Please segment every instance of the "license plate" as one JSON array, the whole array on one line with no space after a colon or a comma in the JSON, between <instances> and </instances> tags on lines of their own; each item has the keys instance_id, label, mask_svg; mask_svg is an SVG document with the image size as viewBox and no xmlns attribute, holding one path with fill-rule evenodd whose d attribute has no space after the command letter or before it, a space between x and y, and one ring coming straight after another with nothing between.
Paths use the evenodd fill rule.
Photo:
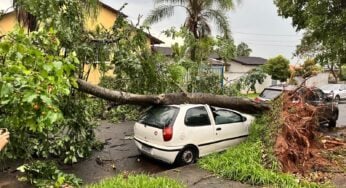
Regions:
<instances>
[{"instance_id":1,"label":"license plate","mask_svg":"<svg viewBox=\"0 0 346 188\"><path fill-rule=\"evenodd\" d=\"M142 150L148 153L150 153L152 148L144 145L142 145Z\"/></svg>"}]
</instances>

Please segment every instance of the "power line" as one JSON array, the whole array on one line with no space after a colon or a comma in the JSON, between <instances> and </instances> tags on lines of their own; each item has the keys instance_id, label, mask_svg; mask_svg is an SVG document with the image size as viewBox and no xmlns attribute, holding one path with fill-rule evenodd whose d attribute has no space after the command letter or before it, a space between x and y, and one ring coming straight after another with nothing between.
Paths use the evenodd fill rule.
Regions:
<instances>
[{"instance_id":1,"label":"power line","mask_svg":"<svg viewBox=\"0 0 346 188\"><path fill-rule=\"evenodd\" d=\"M295 41L291 40L293 41L281 40L265 40L249 39L243 39L238 41L242 41L246 42L244 41L255 42L267 42L282 43L298 43L301 41L297 40Z\"/></svg>"},{"instance_id":2,"label":"power line","mask_svg":"<svg viewBox=\"0 0 346 188\"><path fill-rule=\"evenodd\" d=\"M249 35L264 36L274 36L289 37L301 37L298 35L294 35L290 34L292 35L286 34L276 34L260 33L252 33L244 32L240 32L234 31L236 32L231 32L235 34Z\"/></svg>"},{"instance_id":3,"label":"power line","mask_svg":"<svg viewBox=\"0 0 346 188\"><path fill-rule=\"evenodd\" d=\"M255 45L265 46L269 46L284 47L295 47L297 46L289 45L285 45L271 44L262 44L249 42L248 44Z\"/></svg>"}]
</instances>

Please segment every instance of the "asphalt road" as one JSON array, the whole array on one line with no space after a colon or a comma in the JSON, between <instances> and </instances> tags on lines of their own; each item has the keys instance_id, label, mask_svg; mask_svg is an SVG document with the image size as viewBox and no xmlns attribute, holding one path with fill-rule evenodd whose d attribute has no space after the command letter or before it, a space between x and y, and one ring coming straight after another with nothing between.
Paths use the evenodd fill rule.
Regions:
<instances>
[{"instance_id":1,"label":"asphalt road","mask_svg":"<svg viewBox=\"0 0 346 188\"><path fill-rule=\"evenodd\" d=\"M111 177L121 172L140 172L148 174L156 173L173 168L175 167L140 155L133 140L133 128L134 122L127 122L116 124L112 124L105 121L100 123L100 125L96 128L95 132L97 140L105 143L104 148L100 151L95 151L90 158L72 166L66 166L65 171L76 174L79 177L86 183L96 182L107 177Z\"/></svg>"},{"instance_id":2,"label":"asphalt road","mask_svg":"<svg viewBox=\"0 0 346 188\"><path fill-rule=\"evenodd\" d=\"M337 123L337 127L346 127L346 104L344 104L345 103L344 101L343 104L339 104L338 106L339 110L339 117Z\"/></svg>"}]
</instances>

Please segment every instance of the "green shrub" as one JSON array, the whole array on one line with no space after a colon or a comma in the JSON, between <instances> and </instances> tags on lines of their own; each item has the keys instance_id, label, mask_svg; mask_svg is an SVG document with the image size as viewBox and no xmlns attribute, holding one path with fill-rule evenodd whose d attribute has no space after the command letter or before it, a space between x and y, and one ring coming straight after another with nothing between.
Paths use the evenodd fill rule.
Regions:
<instances>
[{"instance_id":1,"label":"green shrub","mask_svg":"<svg viewBox=\"0 0 346 188\"><path fill-rule=\"evenodd\" d=\"M53 162L46 162L38 161L28 164L24 164L16 169L25 174L18 179L21 181L26 181L35 186L36 187L76 187L80 186L82 184L82 180L76 177L75 175L71 174L66 174L57 168L55 163Z\"/></svg>"},{"instance_id":2,"label":"green shrub","mask_svg":"<svg viewBox=\"0 0 346 188\"><path fill-rule=\"evenodd\" d=\"M111 188L115 187L124 188L180 188L187 187L183 185L183 184L171 179L164 177L153 177L146 175L140 174L142 175L119 175L115 177L109 179L103 180L101 182L87 186L87 187L92 188Z\"/></svg>"}]
</instances>

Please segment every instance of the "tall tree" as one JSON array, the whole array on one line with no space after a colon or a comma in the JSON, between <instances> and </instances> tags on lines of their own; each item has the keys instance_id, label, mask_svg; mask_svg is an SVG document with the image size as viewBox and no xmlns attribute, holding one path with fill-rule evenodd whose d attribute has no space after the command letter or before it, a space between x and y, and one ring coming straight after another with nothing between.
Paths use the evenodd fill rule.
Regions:
<instances>
[{"instance_id":1,"label":"tall tree","mask_svg":"<svg viewBox=\"0 0 346 188\"><path fill-rule=\"evenodd\" d=\"M250 55L252 51L246 43L242 42L237 46L236 51L236 55L239 56L246 56L246 57L250 56Z\"/></svg>"},{"instance_id":2,"label":"tall tree","mask_svg":"<svg viewBox=\"0 0 346 188\"><path fill-rule=\"evenodd\" d=\"M230 35L230 27L228 19L226 15L226 11L230 10L234 7L233 0L154 0L156 6L150 13L145 22L149 24L157 23L165 18L172 17L175 12L175 8L183 8L186 12L186 19L184 25L186 27L194 34L195 38L201 38L210 35L211 31L210 22L211 21L215 23L218 29L224 36L229 37Z\"/></svg>"},{"instance_id":3,"label":"tall tree","mask_svg":"<svg viewBox=\"0 0 346 188\"><path fill-rule=\"evenodd\" d=\"M279 15L286 18L292 18L292 23L298 30L303 30L305 31L303 39L297 50L297 55L307 56L314 59L322 65L328 65L332 71L336 65L340 67L344 64L346 64L346 34L345 30L346 26L346 0L298 0L300 1L292 0L274 0L275 3L278 8Z\"/></svg>"},{"instance_id":4,"label":"tall tree","mask_svg":"<svg viewBox=\"0 0 346 188\"><path fill-rule=\"evenodd\" d=\"M281 82L285 82L290 77L289 64L290 63L288 59L285 58L281 55L278 56L270 59L267 62L264 67L265 72L271 75L272 79L276 80L280 80Z\"/></svg>"}]
</instances>

